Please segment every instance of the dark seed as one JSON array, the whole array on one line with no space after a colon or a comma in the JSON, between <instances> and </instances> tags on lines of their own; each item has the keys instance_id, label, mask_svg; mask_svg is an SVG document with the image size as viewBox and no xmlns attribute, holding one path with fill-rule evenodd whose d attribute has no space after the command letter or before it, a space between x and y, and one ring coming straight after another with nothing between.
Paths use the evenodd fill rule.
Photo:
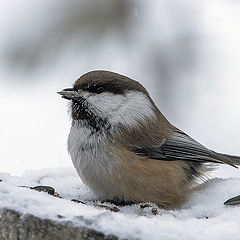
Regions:
<instances>
[{"instance_id":1,"label":"dark seed","mask_svg":"<svg viewBox=\"0 0 240 240\"><path fill-rule=\"evenodd\" d=\"M140 208L145 209L143 208L151 207L151 205L147 203L142 203L141 205L140 203Z\"/></svg>"},{"instance_id":2,"label":"dark seed","mask_svg":"<svg viewBox=\"0 0 240 240\"><path fill-rule=\"evenodd\" d=\"M75 199L70 200L73 202L84 204L87 204L85 202Z\"/></svg>"},{"instance_id":3,"label":"dark seed","mask_svg":"<svg viewBox=\"0 0 240 240\"><path fill-rule=\"evenodd\" d=\"M101 208L103 208L110 211L114 212L118 212L121 210L119 208L115 207L106 206L106 205L95 204L94 206Z\"/></svg>"},{"instance_id":4,"label":"dark seed","mask_svg":"<svg viewBox=\"0 0 240 240\"><path fill-rule=\"evenodd\" d=\"M31 187L31 189L41 192L46 192L51 195L54 195L55 189L53 187L47 186L34 186L36 187Z\"/></svg>"},{"instance_id":5,"label":"dark seed","mask_svg":"<svg viewBox=\"0 0 240 240\"><path fill-rule=\"evenodd\" d=\"M232 198L231 198L225 202L224 201L224 205L236 205L240 204L240 195Z\"/></svg>"},{"instance_id":6,"label":"dark seed","mask_svg":"<svg viewBox=\"0 0 240 240\"><path fill-rule=\"evenodd\" d=\"M158 213L158 212L157 208L152 208L152 213L153 215L157 215Z\"/></svg>"}]
</instances>

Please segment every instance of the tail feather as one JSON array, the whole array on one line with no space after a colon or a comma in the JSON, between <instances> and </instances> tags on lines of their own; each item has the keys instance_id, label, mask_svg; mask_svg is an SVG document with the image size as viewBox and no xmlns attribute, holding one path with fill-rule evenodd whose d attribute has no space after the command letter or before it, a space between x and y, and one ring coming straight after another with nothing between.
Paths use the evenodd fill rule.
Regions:
<instances>
[{"instance_id":1,"label":"tail feather","mask_svg":"<svg viewBox=\"0 0 240 240\"><path fill-rule=\"evenodd\" d=\"M240 156L236 156L227 154L217 153L216 152L214 153L221 157L229 159L229 161L232 163L229 165L234 165L236 167L235 165L240 165ZM227 162L226 162L226 163L230 164Z\"/></svg>"}]
</instances>

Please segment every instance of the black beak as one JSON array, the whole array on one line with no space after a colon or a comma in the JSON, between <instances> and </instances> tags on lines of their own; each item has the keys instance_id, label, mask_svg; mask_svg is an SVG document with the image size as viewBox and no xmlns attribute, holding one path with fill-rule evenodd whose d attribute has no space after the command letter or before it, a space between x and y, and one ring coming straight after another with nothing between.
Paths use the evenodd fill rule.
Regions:
<instances>
[{"instance_id":1,"label":"black beak","mask_svg":"<svg viewBox=\"0 0 240 240\"><path fill-rule=\"evenodd\" d=\"M61 90L63 91L58 92L56 92L62 96L62 98L70 100L75 99L80 96L78 94L76 91L75 92L73 88L69 88L65 89Z\"/></svg>"}]
</instances>

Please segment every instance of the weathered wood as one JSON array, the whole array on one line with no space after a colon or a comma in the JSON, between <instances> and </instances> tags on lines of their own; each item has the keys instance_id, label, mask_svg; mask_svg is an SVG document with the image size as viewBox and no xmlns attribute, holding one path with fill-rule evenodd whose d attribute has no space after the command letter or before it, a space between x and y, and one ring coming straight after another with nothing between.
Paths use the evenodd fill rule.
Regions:
<instances>
[{"instance_id":1,"label":"weathered wood","mask_svg":"<svg viewBox=\"0 0 240 240\"><path fill-rule=\"evenodd\" d=\"M112 235L106 235L89 227L81 226L76 226L69 221L57 221L48 219L44 219L28 214L22 214L10 209L0 209L0 239L3 240L57 240L95 240L117 240L118 238Z\"/></svg>"}]
</instances>

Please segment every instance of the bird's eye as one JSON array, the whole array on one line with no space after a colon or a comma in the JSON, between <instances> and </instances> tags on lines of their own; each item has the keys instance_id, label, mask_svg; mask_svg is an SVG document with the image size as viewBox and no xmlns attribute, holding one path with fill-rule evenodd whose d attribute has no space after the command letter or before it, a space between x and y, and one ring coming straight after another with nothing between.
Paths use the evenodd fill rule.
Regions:
<instances>
[{"instance_id":1,"label":"bird's eye","mask_svg":"<svg viewBox=\"0 0 240 240\"><path fill-rule=\"evenodd\" d=\"M91 86L89 89L90 92L99 94L103 92L104 91L104 87L102 86Z\"/></svg>"}]
</instances>

